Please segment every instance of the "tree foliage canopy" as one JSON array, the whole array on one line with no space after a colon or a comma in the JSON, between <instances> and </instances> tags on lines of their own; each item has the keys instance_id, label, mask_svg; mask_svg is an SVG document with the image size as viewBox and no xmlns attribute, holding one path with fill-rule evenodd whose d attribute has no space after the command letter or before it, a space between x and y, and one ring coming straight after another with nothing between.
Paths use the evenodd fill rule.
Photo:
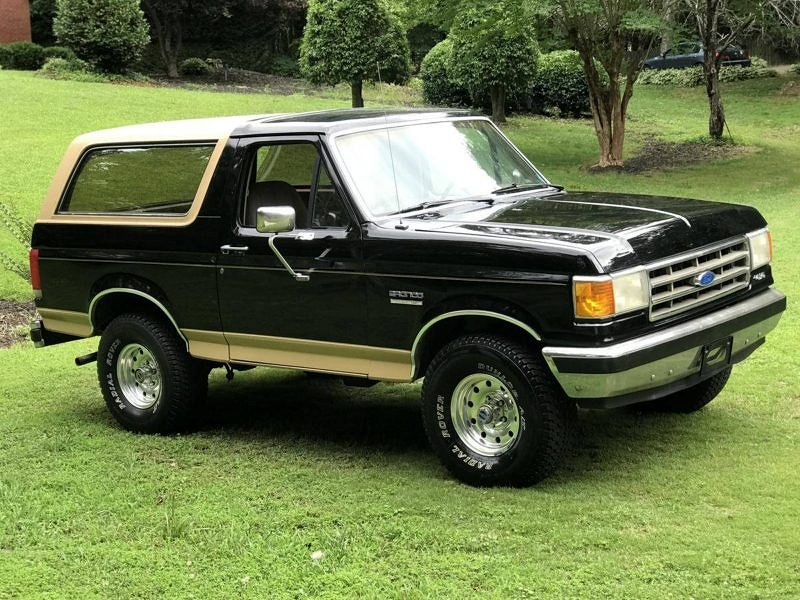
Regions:
<instances>
[{"instance_id":1,"label":"tree foliage canopy","mask_svg":"<svg viewBox=\"0 0 800 600\"><path fill-rule=\"evenodd\" d=\"M408 77L410 66L410 55L408 43L400 20L381 0L310 0L307 21L301 46L300 59L301 68L305 76L314 83L334 84L344 82L377 81L379 73L382 81L403 82Z\"/></svg>"},{"instance_id":2,"label":"tree foliage canopy","mask_svg":"<svg viewBox=\"0 0 800 600\"><path fill-rule=\"evenodd\" d=\"M456 16L450 32L453 48L453 75L475 95L488 91L492 96L493 108L497 108L495 95L499 92L505 99L505 95L524 90L533 77L539 52L534 31L526 17L523 4L515 0L501 0L490 3L477 3L462 9Z\"/></svg>"},{"instance_id":3,"label":"tree foliage canopy","mask_svg":"<svg viewBox=\"0 0 800 600\"><path fill-rule=\"evenodd\" d=\"M73 49L78 57L91 63L101 70L109 72L123 72L139 59L144 48L149 41L149 29L137 0L58 0L53 29L59 41Z\"/></svg>"}]
</instances>

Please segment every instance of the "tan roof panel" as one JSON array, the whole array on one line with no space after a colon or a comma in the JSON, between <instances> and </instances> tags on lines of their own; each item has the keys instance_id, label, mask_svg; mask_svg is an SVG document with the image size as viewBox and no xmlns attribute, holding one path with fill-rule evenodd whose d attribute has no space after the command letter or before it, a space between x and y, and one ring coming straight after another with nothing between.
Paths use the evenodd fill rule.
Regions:
<instances>
[{"instance_id":1,"label":"tan roof panel","mask_svg":"<svg viewBox=\"0 0 800 600\"><path fill-rule=\"evenodd\" d=\"M229 137L233 130L244 125L253 120L262 119L280 115L246 115L238 116L191 119L140 124L125 126L86 133L79 136L74 140L75 144L83 147L99 144L126 142L200 141L217 140Z\"/></svg>"}]
</instances>

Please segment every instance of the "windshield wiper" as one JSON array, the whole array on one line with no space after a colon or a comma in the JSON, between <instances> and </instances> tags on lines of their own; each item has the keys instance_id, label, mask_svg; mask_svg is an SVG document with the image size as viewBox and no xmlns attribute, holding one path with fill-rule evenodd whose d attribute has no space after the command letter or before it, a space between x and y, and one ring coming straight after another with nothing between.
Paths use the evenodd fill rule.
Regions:
<instances>
[{"instance_id":1,"label":"windshield wiper","mask_svg":"<svg viewBox=\"0 0 800 600\"><path fill-rule=\"evenodd\" d=\"M491 191L493 195L501 195L503 194L520 192L528 190L545 188L550 186L541 183L533 184L524 184L512 183L510 184Z\"/></svg>"},{"instance_id":2,"label":"windshield wiper","mask_svg":"<svg viewBox=\"0 0 800 600\"><path fill-rule=\"evenodd\" d=\"M465 199L453 199L434 201L423 202L417 205L405 208L401 210L390 213L391 215L404 214L418 211L454 203L463 202L483 202L491 204L495 201L490 198L467 198Z\"/></svg>"}]
</instances>

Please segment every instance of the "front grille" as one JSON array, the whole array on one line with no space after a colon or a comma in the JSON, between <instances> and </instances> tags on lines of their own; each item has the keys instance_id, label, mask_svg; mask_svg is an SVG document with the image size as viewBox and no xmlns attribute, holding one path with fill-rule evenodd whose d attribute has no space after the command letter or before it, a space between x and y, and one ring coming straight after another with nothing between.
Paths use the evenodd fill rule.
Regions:
<instances>
[{"instance_id":1,"label":"front grille","mask_svg":"<svg viewBox=\"0 0 800 600\"><path fill-rule=\"evenodd\" d=\"M651 290L650 313L650 321L662 319L694 308L735 292L749 285L750 269L749 248L745 238L707 247L694 252L673 257L648 266ZM710 285L700 286L695 283L695 278L706 271L714 272L716 278Z\"/></svg>"}]
</instances>

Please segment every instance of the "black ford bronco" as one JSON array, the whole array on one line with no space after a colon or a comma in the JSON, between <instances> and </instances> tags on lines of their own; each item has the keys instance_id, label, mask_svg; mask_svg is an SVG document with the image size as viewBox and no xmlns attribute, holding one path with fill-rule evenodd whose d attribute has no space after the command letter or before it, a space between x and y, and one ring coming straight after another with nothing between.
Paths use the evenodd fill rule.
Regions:
<instances>
[{"instance_id":1,"label":"black ford bronco","mask_svg":"<svg viewBox=\"0 0 800 600\"><path fill-rule=\"evenodd\" d=\"M409 382L422 378L422 421L435 452L456 477L473 484L531 484L551 474L564 456L577 407L606 408L648 402L668 411L693 412L708 403L723 389L733 366L760 346L785 310L786 298L771 287L771 238L761 214L746 206L672 198L602 193L569 193L548 181L488 119L462 111L344 111L180 121L118 128L80 136L68 147L32 233L31 272L41 319L32 326L32 341L41 346L100 334L99 353L76 359L83 363L97 359L99 382L108 408L122 426L136 432L165 433L182 429L206 393L210 368L240 369L263 365L330 374L347 380Z\"/></svg>"}]
</instances>

